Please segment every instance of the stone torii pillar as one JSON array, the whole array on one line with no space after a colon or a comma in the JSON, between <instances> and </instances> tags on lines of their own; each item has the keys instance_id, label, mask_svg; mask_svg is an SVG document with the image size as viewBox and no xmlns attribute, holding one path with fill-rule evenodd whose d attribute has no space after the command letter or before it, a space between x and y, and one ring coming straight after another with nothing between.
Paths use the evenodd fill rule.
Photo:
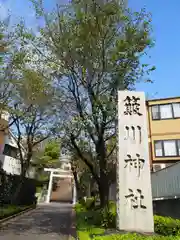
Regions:
<instances>
[{"instance_id":1,"label":"stone torii pillar","mask_svg":"<svg viewBox=\"0 0 180 240\"><path fill-rule=\"evenodd\" d=\"M48 186L48 190L46 199L46 203L49 203L50 202L50 198L52 189L53 179L53 171L50 171L50 177Z\"/></svg>"},{"instance_id":2,"label":"stone torii pillar","mask_svg":"<svg viewBox=\"0 0 180 240\"><path fill-rule=\"evenodd\" d=\"M73 181L73 205L75 205L77 201L77 191L75 181Z\"/></svg>"}]
</instances>

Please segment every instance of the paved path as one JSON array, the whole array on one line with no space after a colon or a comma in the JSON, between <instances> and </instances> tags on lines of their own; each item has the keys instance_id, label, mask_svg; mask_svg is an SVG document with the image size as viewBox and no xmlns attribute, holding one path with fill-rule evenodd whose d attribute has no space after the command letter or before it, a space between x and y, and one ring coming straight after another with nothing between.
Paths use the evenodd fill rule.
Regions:
<instances>
[{"instance_id":1,"label":"paved path","mask_svg":"<svg viewBox=\"0 0 180 240\"><path fill-rule=\"evenodd\" d=\"M31 212L25 214L25 215L17 217L17 218L12 220L1 229L0 230L0 240L58 240L66 240L71 239L70 236L74 235L75 229L72 225L72 206L69 204L52 203L48 205L42 205L37 208Z\"/></svg>"}]
</instances>

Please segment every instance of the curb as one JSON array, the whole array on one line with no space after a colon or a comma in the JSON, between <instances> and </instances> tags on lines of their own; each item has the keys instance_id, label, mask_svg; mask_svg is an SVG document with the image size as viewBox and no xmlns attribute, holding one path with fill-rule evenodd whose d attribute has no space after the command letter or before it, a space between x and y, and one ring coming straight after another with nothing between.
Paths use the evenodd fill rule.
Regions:
<instances>
[{"instance_id":1,"label":"curb","mask_svg":"<svg viewBox=\"0 0 180 240\"><path fill-rule=\"evenodd\" d=\"M0 227L5 224L9 222L9 220L13 219L19 216L29 212L32 210L34 210L38 207L36 206L32 206L28 208L26 208L26 209L12 215L8 217L4 218L0 220Z\"/></svg>"},{"instance_id":2,"label":"curb","mask_svg":"<svg viewBox=\"0 0 180 240\"><path fill-rule=\"evenodd\" d=\"M71 217L71 222L72 220L70 227L69 232L70 230L70 236L69 234L68 240L78 240L78 238L76 230L77 230L75 224L75 218L76 214L74 208L72 208Z\"/></svg>"}]
</instances>

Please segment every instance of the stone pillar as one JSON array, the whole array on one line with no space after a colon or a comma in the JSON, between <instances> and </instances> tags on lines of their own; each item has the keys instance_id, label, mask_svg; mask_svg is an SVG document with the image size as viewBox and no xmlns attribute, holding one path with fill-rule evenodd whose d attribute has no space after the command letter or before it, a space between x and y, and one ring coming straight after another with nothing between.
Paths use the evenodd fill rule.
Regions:
<instances>
[{"instance_id":1,"label":"stone pillar","mask_svg":"<svg viewBox=\"0 0 180 240\"><path fill-rule=\"evenodd\" d=\"M53 173L51 170L50 175L49 183L48 187L48 191L46 199L46 203L49 203L50 202L50 198L52 189L53 179Z\"/></svg>"},{"instance_id":2,"label":"stone pillar","mask_svg":"<svg viewBox=\"0 0 180 240\"><path fill-rule=\"evenodd\" d=\"M154 228L153 215L151 185L150 169L147 126L147 119L144 92L120 91L118 93L118 149L119 147L117 170L117 219L117 228L120 230L140 232L154 232Z\"/></svg>"},{"instance_id":3,"label":"stone pillar","mask_svg":"<svg viewBox=\"0 0 180 240\"><path fill-rule=\"evenodd\" d=\"M77 191L75 181L73 184L73 205L75 205L77 201Z\"/></svg>"}]
</instances>

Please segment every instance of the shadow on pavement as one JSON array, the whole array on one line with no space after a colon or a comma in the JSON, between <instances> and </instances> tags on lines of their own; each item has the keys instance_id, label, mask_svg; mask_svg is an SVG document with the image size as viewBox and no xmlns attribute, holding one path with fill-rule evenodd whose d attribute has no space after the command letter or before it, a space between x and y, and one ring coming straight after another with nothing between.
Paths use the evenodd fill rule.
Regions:
<instances>
[{"instance_id":1,"label":"shadow on pavement","mask_svg":"<svg viewBox=\"0 0 180 240\"><path fill-rule=\"evenodd\" d=\"M62 204L53 204L55 203L48 205L42 205L32 212L23 216L19 217L6 225L1 230L0 236L1 236L8 233L16 235L23 235L21 234L28 235L33 235L33 236L42 234L44 235L55 236L59 235L60 236L71 236L75 237L75 229L73 226L72 205Z\"/></svg>"}]
</instances>

